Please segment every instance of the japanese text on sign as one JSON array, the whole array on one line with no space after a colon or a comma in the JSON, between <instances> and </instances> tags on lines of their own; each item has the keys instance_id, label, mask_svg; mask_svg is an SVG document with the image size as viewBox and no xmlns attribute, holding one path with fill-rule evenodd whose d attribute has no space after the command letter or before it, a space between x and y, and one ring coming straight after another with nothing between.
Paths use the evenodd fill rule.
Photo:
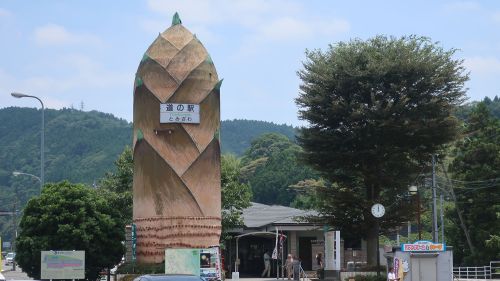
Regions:
<instances>
[{"instance_id":1,"label":"japanese text on sign","mask_svg":"<svg viewBox=\"0 0 500 281\"><path fill-rule=\"evenodd\" d=\"M200 110L199 105L195 104L183 104L169 103L160 104L160 123L183 123L200 124Z\"/></svg>"},{"instance_id":2,"label":"japanese text on sign","mask_svg":"<svg viewBox=\"0 0 500 281\"><path fill-rule=\"evenodd\" d=\"M418 241L412 244L403 244L402 247L402 251L405 252L430 252L445 251L446 249L446 245L441 243L433 243L429 241Z\"/></svg>"}]
</instances>

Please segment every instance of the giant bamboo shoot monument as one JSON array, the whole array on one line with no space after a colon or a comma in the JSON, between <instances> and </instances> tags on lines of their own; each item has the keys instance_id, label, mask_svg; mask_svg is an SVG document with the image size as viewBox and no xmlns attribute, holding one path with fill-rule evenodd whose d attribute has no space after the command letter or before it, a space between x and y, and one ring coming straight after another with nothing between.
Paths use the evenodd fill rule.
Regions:
<instances>
[{"instance_id":1,"label":"giant bamboo shoot monument","mask_svg":"<svg viewBox=\"0 0 500 281\"><path fill-rule=\"evenodd\" d=\"M139 263L160 263L164 258L166 248L205 248L218 244L221 231L220 154L219 140L220 112L220 84L215 67L207 51L199 40L184 27L177 14L173 17L172 26L158 36L145 53L137 70L134 87L134 108L133 121L134 135L133 219L136 229L136 258Z\"/></svg>"}]
</instances>

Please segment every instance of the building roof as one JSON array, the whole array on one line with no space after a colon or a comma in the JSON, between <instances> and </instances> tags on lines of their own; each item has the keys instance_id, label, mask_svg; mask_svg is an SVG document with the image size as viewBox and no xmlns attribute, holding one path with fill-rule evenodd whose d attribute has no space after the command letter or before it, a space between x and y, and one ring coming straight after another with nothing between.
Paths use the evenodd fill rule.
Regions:
<instances>
[{"instance_id":1,"label":"building roof","mask_svg":"<svg viewBox=\"0 0 500 281\"><path fill-rule=\"evenodd\" d=\"M301 217L317 215L317 213L313 211L307 211L284 206L274 205L268 205L252 202L251 201L251 206L243 210L242 216L244 221L245 226L248 228L257 228L262 227L268 225L309 225L312 223L297 220Z\"/></svg>"}]
</instances>

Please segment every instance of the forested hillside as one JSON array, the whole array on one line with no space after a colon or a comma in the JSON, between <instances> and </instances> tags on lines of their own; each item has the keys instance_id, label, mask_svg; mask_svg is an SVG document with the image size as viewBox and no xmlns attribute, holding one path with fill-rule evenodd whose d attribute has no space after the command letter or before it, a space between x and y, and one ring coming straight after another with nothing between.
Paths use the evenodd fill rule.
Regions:
<instances>
[{"instance_id":1,"label":"forested hillside","mask_svg":"<svg viewBox=\"0 0 500 281\"><path fill-rule=\"evenodd\" d=\"M124 146L131 143L131 124L124 120L116 118L112 115L94 111L87 112L71 109L55 110L47 109L45 113L45 173L46 181L59 181L65 179L75 182L91 183L102 176L112 166L115 159L123 150ZM39 176L40 154L41 111L30 108L19 108L11 107L0 110L0 143L4 144L0 148L0 185L7 185L14 171L19 171Z\"/></svg>"},{"instance_id":2,"label":"forested hillside","mask_svg":"<svg viewBox=\"0 0 500 281\"><path fill-rule=\"evenodd\" d=\"M500 118L500 99L497 95L492 99L488 98L490 97L485 97L482 101L493 116L497 118ZM456 114L457 117L465 121L470 114L473 109L477 106L479 102L475 101L473 102L467 103L457 109Z\"/></svg>"},{"instance_id":3,"label":"forested hillside","mask_svg":"<svg viewBox=\"0 0 500 281\"><path fill-rule=\"evenodd\" d=\"M113 168L113 162L126 146L131 144L131 124L110 114L95 111L87 112L71 109L53 110L48 108L45 112L45 176L47 182L66 179L72 182L81 182L90 184L102 177L105 172ZM29 108L21 108L11 107L0 109L0 172L0 186L11 186L12 171L19 171L39 176L40 150L40 110ZM278 125L269 122L246 120L232 120L221 122L221 144L223 153L231 153L241 156L250 145L252 139L266 133L274 132L286 135L290 140L294 140L294 127L286 125Z\"/></svg>"},{"instance_id":4,"label":"forested hillside","mask_svg":"<svg viewBox=\"0 0 500 281\"><path fill-rule=\"evenodd\" d=\"M270 122L251 120L244 120L237 119L233 120L222 121L221 126L221 145L223 153L232 153L241 156L250 146L253 139L265 133L278 133L287 136L291 141L295 141L295 130L292 126L284 124L280 125Z\"/></svg>"},{"instance_id":5,"label":"forested hillside","mask_svg":"<svg viewBox=\"0 0 500 281\"><path fill-rule=\"evenodd\" d=\"M221 121L221 147L223 153L232 153L241 159L242 169L241 181L250 184L253 192L253 201L269 204L291 205L302 208L308 208L314 205L309 197L299 192L294 186L311 185L320 175L298 161L297 154L301 149L295 142L295 128L287 125L277 125L269 122L246 120ZM46 124L46 182L54 182L66 179L72 182L82 182L88 184L103 184L102 179L106 172L115 171L114 163L127 145L131 145L131 124L112 115L94 111L86 112L73 109L53 110L45 110ZM38 195L40 186L37 180L27 176L13 176L12 171L19 171L39 176L40 150L40 110L28 108L0 108L0 176L0 211L21 210L29 198ZM13 221L11 216L0 217L0 232L7 242L13 232ZM470 122L469 116L477 106L477 103L470 103L457 109L457 116L467 124ZM500 99L485 99L483 104L495 117L500 118Z\"/></svg>"},{"instance_id":6,"label":"forested hillside","mask_svg":"<svg viewBox=\"0 0 500 281\"><path fill-rule=\"evenodd\" d=\"M90 185L96 183L108 172L114 170L114 162L123 151L126 146L131 144L132 124L123 119L119 119L110 114L93 111L88 112L72 109L57 110L45 109L45 182L58 182L62 180L68 180L75 183L85 183ZM12 211L15 206L20 210L31 197L39 194L40 183L34 178L27 176L13 176L14 171L32 174L40 177L40 152L41 110L32 108L9 107L0 110L0 211ZM221 145L223 153L231 153L240 156L249 148L252 140L265 133L280 133L286 135L290 140L294 140L294 127L286 125L277 125L269 122L245 120L231 120L221 122ZM12 229L12 220L8 217L0 217L0 233L12 233L7 229Z\"/></svg>"}]
</instances>

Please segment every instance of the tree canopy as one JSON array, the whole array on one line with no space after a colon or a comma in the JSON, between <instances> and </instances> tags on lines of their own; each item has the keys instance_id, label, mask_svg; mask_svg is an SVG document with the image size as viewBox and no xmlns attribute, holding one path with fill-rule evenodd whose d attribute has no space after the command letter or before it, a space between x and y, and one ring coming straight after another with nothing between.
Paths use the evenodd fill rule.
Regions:
<instances>
[{"instance_id":1,"label":"tree canopy","mask_svg":"<svg viewBox=\"0 0 500 281\"><path fill-rule=\"evenodd\" d=\"M266 204L275 204L287 206L291 206L297 197L297 191L290 186L307 179L317 178L317 174L310 168L300 163L297 158L301 148L285 136L277 133L268 133L260 136L253 140L250 148L246 151L242 160L243 165L242 172L243 179L247 181L251 187L254 195L253 201Z\"/></svg>"},{"instance_id":2,"label":"tree canopy","mask_svg":"<svg viewBox=\"0 0 500 281\"><path fill-rule=\"evenodd\" d=\"M40 279L40 251L55 250L85 250L85 275L87 280L96 280L103 269L112 267L120 261L124 253L122 242L125 238L125 226L118 210L108 202L114 195L103 190L97 190L78 184L73 184L66 181L60 183L46 184L40 197L31 199L27 205L20 223L20 233L16 240L17 246L16 261L31 278Z\"/></svg>"},{"instance_id":3,"label":"tree canopy","mask_svg":"<svg viewBox=\"0 0 500 281\"><path fill-rule=\"evenodd\" d=\"M493 117L488 109L487 104L482 102L472 109L466 121L466 127L464 133L464 138L457 142L454 152L454 158L449 168L453 176L454 182L453 187L457 198L456 207L461 211L466 225L471 229L470 234L471 243L474 250L467 244L465 235L459 228L459 222L455 212L449 212L450 216L455 223L450 230L450 242L455 246L454 253L457 264L483 265L492 260L500 259L500 234L500 193L494 189L498 187L500 160L500 119Z\"/></svg>"},{"instance_id":4,"label":"tree canopy","mask_svg":"<svg viewBox=\"0 0 500 281\"><path fill-rule=\"evenodd\" d=\"M222 217L222 235L221 240L225 240L227 236L227 230L243 226L242 213L243 209L250 207L250 202L252 195L250 187L247 184L240 182L241 166L240 160L233 155L229 154L221 156L221 185Z\"/></svg>"},{"instance_id":5,"label":"tree canopy","mask_svg":"<svg viewBox=\"0 0 500 281\"><path fill-rule=\"evenodd\" d=\"M112 202L116 208L119 209L124 221L128 224L132 223L132 214L133 196L132 192L133 176L133 158L132 149L127 146L115 162L115 172L107 172L103 178L99 181L99 188L103 188L116 194L116 199Z\"/></svg>"},{"instance_id":6,"label":"tree canopy","mask_svg":"<svg viewBox=\"0 0 500 281\"><path fill-rule=\"evenodd\" d=\"M409 212L398 203L397 196L405 192L416 174L430 157L440 146L449 142L457 136L459 122L452 115L453 109L464 101L464 82L469 80L461 61L453 58L455 50L446 50L427 38L414 36L398 38L378 36L365 41L357 39L332 45L325 51L318 50L305 52L307 58L298 74L302 81L296 102L299 107L299 118L308 122L307 126L300 129L298 140L303 149L302 159L324 175L332 183L326 190L319 211L328 217L329 222L347 233L361 233L368 239L369 262L373 264L375 257L375 220L370 212L370 205L379 201L390 209L381 220L384 228L389 228L407 219Z\"/></svg>"}]
</instances>

